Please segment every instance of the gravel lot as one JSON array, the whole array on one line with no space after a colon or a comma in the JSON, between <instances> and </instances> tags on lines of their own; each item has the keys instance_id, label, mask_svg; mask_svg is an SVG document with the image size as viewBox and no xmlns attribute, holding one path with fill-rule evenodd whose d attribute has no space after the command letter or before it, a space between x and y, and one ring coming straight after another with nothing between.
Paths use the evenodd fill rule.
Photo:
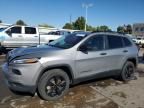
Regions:
<instances>
[{"instance_id":1,"label":"gravel lot","mask_svg":"<svg viewBox=\"0 0 144 108\"><path fill-rule=\"evenodd\" d=\"M144 108L144 61L142 60L142 56L144 51L142 48L139 54L140 58L138 68L136 74L137 79L131 81L126 83L110 78L97 80L94 80L82 83L74 86L70 88L70 90L68 94L58 101L45 101L40 99L36 94L32 97L27 94L23 94L17 95L14 94L10 91L9 90L5 84L3 74L2 76L1 67L0 70L0 108ZM0 67L4 61L4 56L0 56Z\"/></svg>"}]
</instances>

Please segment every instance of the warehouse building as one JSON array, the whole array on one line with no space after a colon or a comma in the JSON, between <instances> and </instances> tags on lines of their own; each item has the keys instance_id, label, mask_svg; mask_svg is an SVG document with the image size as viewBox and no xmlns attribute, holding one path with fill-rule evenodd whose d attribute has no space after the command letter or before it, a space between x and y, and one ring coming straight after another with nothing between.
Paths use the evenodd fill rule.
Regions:
<instances>
[{"instance_id":1,"label":"warehouse building","mask_svg":"<svg viewBox=\"0 0 144 108\"><path fill-rule=\"evenodd\" d=\"M133 24L133 29L132 32L133 30L133 35L137 36L138 37L144 37L144 23L137 23Z\"/></svg>"}]
</instances>

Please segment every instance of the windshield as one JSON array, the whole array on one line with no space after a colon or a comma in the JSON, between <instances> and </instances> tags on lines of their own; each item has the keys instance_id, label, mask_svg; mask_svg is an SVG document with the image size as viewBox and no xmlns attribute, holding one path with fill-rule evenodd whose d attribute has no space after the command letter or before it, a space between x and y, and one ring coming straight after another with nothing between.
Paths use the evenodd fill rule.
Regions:
<instances>
[{"instance_id":1,"label":"windshield","mask_svg":"<svg viewBox=\"0 0 144 108\"><path fill-rule=\"evenodd\" d=\"M1 32L7 28L0 28L0 32Z\"/></svg>"},{"instance_id":2,"label":"windshield","mask_svg":"<svg viewBox=\"0 0 144 108\"><path fill-rule=\"evenodd\" d=\"M60 38L48 44L50 46L56 47L60 48L67 49L72 47L81 41L86 35L82 34L69 34L71 35L63 36Z\"/></svg>"}]
</instances>

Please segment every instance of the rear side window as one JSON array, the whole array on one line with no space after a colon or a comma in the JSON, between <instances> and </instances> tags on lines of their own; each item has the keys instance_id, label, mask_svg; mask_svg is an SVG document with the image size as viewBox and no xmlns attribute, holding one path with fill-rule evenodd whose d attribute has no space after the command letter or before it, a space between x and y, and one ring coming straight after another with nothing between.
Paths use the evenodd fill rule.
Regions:
<instances>
[{"instance_id":1,"label":"rear side window","mask_svg":"<svg viewBox=\"0 0 144 108\"><path fill-rule=\"evenodd\" d=\"M21 27L13 27L9 30L11 30L11 34L12 33L20 34L21 32Z\"/></svg>"},{"instance_id":2,"label":"rear side window","mask_svg":"<svg viewBox=\"0 0 144 108\"><path fill-rule=\"evenodd\" d=\"M29 27L25 27L25 34L36 34L36 28Z\"/></svg>"},{"instance_id":3,"label":"rear side window","mask_svg":"<svg viewBox=\"0 0 144 108\"><path fill-rule=\"evenodd\" d=\"M126 46L127 47L132 45L133 44L129 41L131 40L129 40L125 37L123 37L124 46Z\"/></svg>"},{"instance_id":4,"label":"rear side window","mask_svg":"<svg viewBox=\"0 0 144 108\"><path fill-rule=\"evenodd\" d=\"M123 46L122 38L119 36L107 36L108 38L107 37L108 41L108 47L109 49L122 48Z\"/></svg>"}]
</instances>

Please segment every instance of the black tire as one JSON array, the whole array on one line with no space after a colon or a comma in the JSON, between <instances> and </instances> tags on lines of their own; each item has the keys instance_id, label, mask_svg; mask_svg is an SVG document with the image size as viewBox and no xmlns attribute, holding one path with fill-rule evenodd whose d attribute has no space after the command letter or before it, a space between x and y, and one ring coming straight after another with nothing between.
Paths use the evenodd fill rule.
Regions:
<instances>
[{"instance_id":1,"label":"black tire","mask_svg":"<svg viewBox=\"0 0 144 108\"><path fill-rule=\"evenodd\" d=\"M144 44L142 44L142 48L144 48Z\"/></svg>"},{"instance_id":2,"label":"black tire","mask_svg":"<svg viewBox=\"0 0 144 108\"><path fill-rule=\"evenodd\" d=\"M38 84L38 93L42 99L47 100L54 101L52 100L57 100L66 94L69 88L70 81L68 76L67 73L60 69L52 69L54 70L50 70L44 73L40 79L39 83Z\"/></svg>"},{"instance_id":3,"label":"black tire","mask_svg":"<svg viewBox=\"0 0 144 108\"><path fill-rule=\"evenodd\" d=\"M121 76L121 80L126 81L126 82L129 81L134 77L135 69L134 63L133 63L129 61L127 61L123 67L121 74L120 78Z\"/></svg>"},{"instance_id":4,"label":"black tire","mask_svg":"<svg viewBox=\"0 0 144 108\"><path fill-rule=\"evenodd\" d=\"M0 54L1 56L3 52L2 51L2 46L0 44Z\"/></svg>"},{"instance_id":5,"label":"black tire","mask_svg":"<svg viewBox=\"0 0 144 108\"><path fill-rule=\"evenodd\" d=\"M0 47L0 55L8 53L7 52L7 51L5 47L1 46Z\"/></svg>"}]
</instances>

